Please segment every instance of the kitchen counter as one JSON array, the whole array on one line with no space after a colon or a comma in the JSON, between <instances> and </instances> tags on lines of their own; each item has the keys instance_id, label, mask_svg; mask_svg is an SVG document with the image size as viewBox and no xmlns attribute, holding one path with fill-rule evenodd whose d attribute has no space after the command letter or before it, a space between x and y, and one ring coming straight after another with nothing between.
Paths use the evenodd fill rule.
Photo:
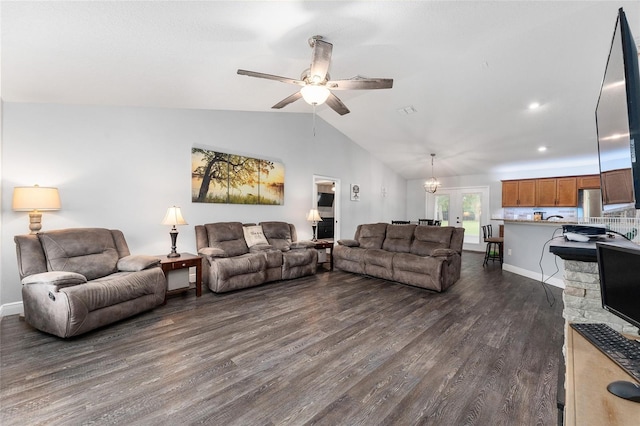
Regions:
<instances>
[{"instance_id":1,"label":"kitchen counter","mask_svg":"<svg viewBox=\"0 0 640 426\"><path fill-rule=\"evenodd\" d=\"M564 260L549 252L548 244L563 239L562 226L568 224L575 224L575 221L550 221L516 220L504 219L504 260L503 269L538 281L542 280L555 286L564 287L563 277L564 267Z\"/></svg>"},{"instance_id":2,"label":"kitchen counter","mask_svg":"<svg viewBox=\"0 0 640 426\"><path fill-rule=\"evenodd\" d=\"M505 224L518 224L537 225L541 225L560 226L568 224L575 224L578 223L574 220L537 220L539 221L531 220L505 219L503 220Z\"/></svg>"}]
</instances>

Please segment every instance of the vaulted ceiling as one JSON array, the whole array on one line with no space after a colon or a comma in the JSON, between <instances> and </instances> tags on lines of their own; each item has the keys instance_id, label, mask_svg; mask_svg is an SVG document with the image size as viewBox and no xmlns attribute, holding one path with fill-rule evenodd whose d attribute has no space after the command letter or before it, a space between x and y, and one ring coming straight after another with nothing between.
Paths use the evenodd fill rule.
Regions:
<instances>
[{"instance_id":1,"label":"vaulted ceiling","mask_svg":"<svg viewBox=\"0 0 640 426\"><path fill-rule=\"evenodd\" d=\"M278 111L270 107L297 90L296 86L237 75L237 68L296 78L309 66L311 51L307 39L318 34L334 45L330 77L344 79L356 76L394 78L393 89L365 91L341 91L336 93L352 112L341 117L324 104L316 109L319 116L407 179L430 176L430 154L435 152L438 176L469 175L532 168L561 169L565 165L598 164L594 114L619 6L624 7L636 41L640 45L640 2L594 1L333 1L19 2L1 2L1 89L4 102L23 102L181 108L311 114L313 107L300 100ZM541 104L536 110L527 108L533 101ZM537 147L546 145L547 151L539 153ZM408 106L416 112L405 115Z\"/></svg>"}]
</instances>

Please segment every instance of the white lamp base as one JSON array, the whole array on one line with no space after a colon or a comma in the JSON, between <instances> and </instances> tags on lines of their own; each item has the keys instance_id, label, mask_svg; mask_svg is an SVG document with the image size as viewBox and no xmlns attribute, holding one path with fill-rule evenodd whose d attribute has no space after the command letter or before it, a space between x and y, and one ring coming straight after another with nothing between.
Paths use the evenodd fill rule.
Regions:
<instances>
[{"instance_id":1,"label":"white lamp base","mask_svg":"<svg viewBox=\"0 0 640 426\"><path fill-rule=\"evenodd\" d=\"M29 213L30 222L29 226L30 232L30 234L35 234L39 232L40 231L42 227L41 223L42 215L39 211L35 210Z\"/></svg>"}]
</instances>

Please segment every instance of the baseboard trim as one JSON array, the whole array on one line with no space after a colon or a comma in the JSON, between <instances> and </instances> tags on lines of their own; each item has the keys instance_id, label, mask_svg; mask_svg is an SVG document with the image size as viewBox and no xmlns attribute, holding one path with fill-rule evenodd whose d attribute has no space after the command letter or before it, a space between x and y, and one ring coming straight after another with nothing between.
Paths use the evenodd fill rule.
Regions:
<instances>
[{"instance_id":1,"label":"baseboard trim","mask_svg":"<svg viewBox=\"0 0 640 426\"><path fill-rule=\"evenodd\" d=\"M5 316L16 315L24 315L23 302L15 302L11 303L0 305L0 318Z\"/></svg>"},{"instance_id":2,"label":"baseboard trim","mask_svg":"<svg viewBox=\"0 0 640 426\"><path fill-rule=\"evenodd\" d=\"M503 266L503 270L510 272L533 279L539 281L541 280L541 276L540 272L531 271L518 267L504 263ZM562 289L566 288L565 287L563 280L559 278L551 277L545 275L543 276L545 283L546 283Z\"/></svg>"}]
</instances>

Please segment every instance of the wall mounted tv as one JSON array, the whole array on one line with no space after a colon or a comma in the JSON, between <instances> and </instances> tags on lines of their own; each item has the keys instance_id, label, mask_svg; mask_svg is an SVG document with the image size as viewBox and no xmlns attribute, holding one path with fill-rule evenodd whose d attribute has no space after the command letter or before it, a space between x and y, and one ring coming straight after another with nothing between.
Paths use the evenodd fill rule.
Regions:
<instances>
[{"instance_id":1,"label":"wall mounted tv","mask_svg":"<svg viewBox=\"0 0 640 426\"><path fill-rule=\"evenodd\" d=\"M596 109L596 122L598 145L603 213L635 208L640 210L640 126L640 76L637 50L624 11L620 7L617 19L610 51Z\"/></svg>"},{"instance_id":2,"label":"wall mounted tv","mask_svg":"<svg viewBox=\"0 0 640 426\"><path fill-rule=\"evenodd\" d=\"M317 202L318 207L331 207L333 206L334 198L335 194L331 193L318 193L318 204Z\"/></svg>"}]
</instances>

